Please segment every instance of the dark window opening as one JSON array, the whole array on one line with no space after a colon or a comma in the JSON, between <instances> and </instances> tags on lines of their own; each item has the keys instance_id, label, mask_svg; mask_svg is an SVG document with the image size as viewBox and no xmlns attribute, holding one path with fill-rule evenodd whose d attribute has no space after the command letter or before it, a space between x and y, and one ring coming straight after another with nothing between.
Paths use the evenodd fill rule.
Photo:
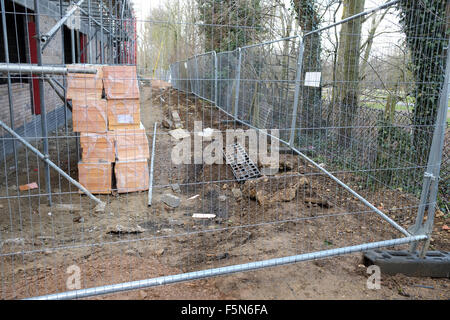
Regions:
<instances>
[{"instance_id":1,"label":"dark window opening","mask_svg":"<svg viewBox=\"0 0 450 320\"><path fill-rule=\"evenodd\" d=\"M64 26L64 58L66 64L81 63L86 63L87 61L86 56L87 58L86 45L86 35L78 31L74 31L74 41L73 41L75 48L74 56L75 58L75 62L73 58L72 47L72 39L71 30L66 26Z\"/></svg>"},{"instance_id":2,"label":"dark window opening","mask_svg":"<svg viewBox=\"0 0 450 320\"><path fill-rule=\"evenodd\" d=\"M25 8L17 4L15 4L11 1L5 1L6 21L8 44L9 63L29 63L27 53L28 48L27 43L28 39L27 26L27 18ZM4 63L6 62L4 41L3 34L3 22L0 18L0 62ZM11 74L11 82L15 83L16 82L29 83L29 76L25 75ZM0 84L7 84L7 78L2 75L0 78Z\"/></svg>"}]
</instances>

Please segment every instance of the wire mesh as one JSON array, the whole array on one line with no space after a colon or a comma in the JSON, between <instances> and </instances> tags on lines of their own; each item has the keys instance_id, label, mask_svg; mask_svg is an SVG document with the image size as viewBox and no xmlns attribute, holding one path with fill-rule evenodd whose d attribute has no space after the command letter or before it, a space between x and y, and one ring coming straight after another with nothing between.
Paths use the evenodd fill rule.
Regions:
<instances>
[{"instance_id":1,"label":"wire mesh","mask_svg":"<svg viewBox=\"0 0 450 320\"><path fill-rule=\"evenodd\" d=\"M312 19L302 20L302 14L310 14L295 1L287 8L276 1L198 2L172 1L151 10L151 16L136 20L129 1L85 1L74 17L82 19L80 28L74 32L64 26L43 51L44 64L108 65L138 65L141 119L148 141L155 140L155 148L147 148L148 155L154 154L154 166L136 167L129 180L144 179L150 170L152 205L148 207L148 192L119 192L117 181L112 181L110 193L94 196L106 204L104 212L96 212L97 204L56 171L50 170L50 179L46 181L44 163L18 140L0 129L0 270L2 299L34 297L78 289L101 287L88 295L100 294L105 285L118 285L108 293L126 291L128 282L166 276L174 277L147 282L146 286L206 277L211 269L223 267L229 272L315 259L387 246L407 248L409 243L428 239L432 232L408 231L417 222L421 226L420 210L430 212L436 201L427 192L434 184L425 174L430 167L429 158L440 146L431 146L433 136L438 137L437 103L443 91L447 36L433 33L434 23L442 23L443 9L434 14L426 3L420 3L426 21L416 21L410 16L411 2L403 0L333 27L342 11L341 1L319 1ZM52 75L55 89L44 74L1 74L2 105L12 107L1 114L0 119L41 152L48 139L48 159L76 180L79 176L78 164L83 154L64 92L68 79L67 75ZM18 1L5 1L7 19L24 19L25 25L40 18L42 34L50 30L67 9L66 1L60 9L58 1L42 1L40 16L35 16L33 6L22 7ZM262 177L240 181L222 155L226 146L237 143L241 145ZM8 28L10 63L32 64L32 41L20 44L19 23L11 23L15 30ZM36 114L38 80L44 81L46 113ZM418 61L417 51L423 61L433 61L418 73L410 66ZM419 40L435 41L438 51L429 53ZM430 33L410 33L411 26L419 26ZM444 172L441 199L448 197ZM446 239L434 244L439 250L447 247ZM42 132L42 117L47 119L47 136ZM118 168L118 160L105 163L113 170ZM432 115L423 116L421 106L430 108ZM367 0L366 8L384 4ZM183 273L199 271L188 279ZM427 79L422 71L437 75ZM132 79L118 79L128 86ZM158 122L157 133L153 134L153 124ZM440 158L430 163L436 169ZM442 168L449 167L444 157ZM139 144L132 140L127 146Z\"/></svg>"}]
</instances>

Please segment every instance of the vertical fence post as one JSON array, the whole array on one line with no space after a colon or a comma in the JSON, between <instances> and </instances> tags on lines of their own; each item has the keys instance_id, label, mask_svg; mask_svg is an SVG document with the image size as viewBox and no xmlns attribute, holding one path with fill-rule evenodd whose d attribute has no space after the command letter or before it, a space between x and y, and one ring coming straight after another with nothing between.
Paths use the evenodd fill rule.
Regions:
<instances>
[{"instance_id":1,"label":"vertical fence post","mask_svg":"<svg viewBox=\"0 0 450 320\"><path fill-rule=\"evenodd\" d=\"M188 73L190 78L191 84L191 92L195 94L196 88L196 80L194 63L195 61L195 56L188 60L188 68L189 72Z\"/></svg>"},{"instance_id":2,"label":"vertical fence post","mask_svg":"<svg viewBox=\"0 0 450 320\"><path fill-rule=\"evenodd\" d=\"M303 57L304 49L304 45L302 36L299 36L299 51L297 63L297 71L295 83L295 86L294 101L292 114L291 129L290 137L289 142L289 146L293 146L294 145L295 135L295 131L297 116L300 89L300 85L302 70Z\"/></svg>"},{"instance_id":3,"label":"vertical fence post","mask_svg":"<svg viewBox=\"0 0 450 320\"><path fill-rule=\"evenodd\" d=\"M184 91L187 93L193 92L192 91L192 82L190 69L190 63L189 59L188 59L183 62L183 70L185 70L185 79L183 82L183 83L185 87Z\"/></svg>"},{"instance_id":4,"label":"vertical fence post","mask_svg":"<svg viewBox=\"0 0 450 320\"><path fill-rule=\"evenodd\" d=\"M195 83L194 81L195 87L194 92L197 96L201 96L200 91L199 93L200 82L198 68L198 57L197 55L194 57L195 61Z\"/></svg>"},{"instance_id":5,"label":"vertical fence post","mask_svg":"<svg viewBox=\"0 0 450 320\"><path fill-rule=\"evenodd\" d=\"M216 51L213 51L214 61L214 101L216 106L218 106L218 60Z\"/></svg>"},{"instance_id":6,"label":"vertical fence post","mask_svg":"<svg viewBox=\"0 0 450 320\"><path fill-rule=\"evenodd\" d=\"M180 88L178 89L186 92L190 92L190 80L188 70L188 60L183 61L179 62L178 71L179 86ZM184 85L185 89L181 89ZM183 74L182 76L182 72L183 70ZM180 80L184 78L184 80Z\"/></svg>"},{"instance_id":7,"label":"vertical fence post","mask_svg":"<svg viewBox=\"0 0 450 320\"><path fill-rule=\"evenodd\" d=\"M238 61L236 73L236 89L235 93L234 112L234 116L237 120L238 117L239 105L239 101L240 81L241 67L242 57L242 53L241 48L238 48Z\"/></svg>"},{"instance_id":8,"label":"vertical fence post","mask_svg":"<svg viewBox=\"0 0 450 320\"><path fill-rule=\"evenodd\" d=\"M179 89L177 77L179 76L179 63L177 62L172 65L171 66L171 77L172 85L175 87L173 88Z\"/></svg>"},{"instance_id":9,"label":"vertical fence post","mask_svg":"<svg viewBox=\"0 0 450 320\"><path fill-rule=\"evenodd\" d=\"M3 35L3 40L5 61L8 65L10 62L9 55L8 36L7 29L6 14L5 1L1 0L1 11ZM8 98L9 106L10 124L12 129L15 130L14 115L14 103L12 93L13 89L12 88L11 74L8 70L7 77ZM16 139L12 139L12 144L14 156L15 167L16 179L18 175L18 157L16 147ZM6 186L8 190L8 186L6 185Z\"/></svg>"},{"instance_id":10,"label":"vertical fence post","mask_svg":"<svg viewBox=\"0 0 450 320\"><path fill-rule=\"evenodd\" d=\"M180 83L180 62L176 62L175 66L174 64L174 69L172 81L176 81L175 82L176 89L180 90L181 86Z\"/></svg>"},{"instance_id":11,"label":"vertical fence post","mask_svg":"<svg viewBox=\"0 0 450 320\"><path fill-rule=\"evenodd\" d=\"M448 106L449 94L450 70L450 37L447 46L447 54L445 76L439 99L439 107L434 130L432 143L429 154L427 166L424 176L424 188L422 191L416 222L411 231L414 234L421 234L425 233L428 237L424 244L420 254L421 259L425 256L429 246L434 224L434 217L436 206L440 170L442 159ZM423 225L424 213L426 206L428 209L427 221ZM417 250L418 241L411 244L411 251Z\"/></svg>"},{"instance_id":12,"label":"vertical fence post","mask_svg":"<svg viewBox=\"0 0 450 320\"><path fill-rule=\"evenodd\" d=\"M41 129L43 140L43 153L45 157L49 157L48 141L47 126L47 117L45 105L45 95L43 75L41 74L39 78L39 86L40 100L41 112L40 116L41 124ZM38 0L34 0L35 17L36 33L39 36L36 38L37 50L37 54L38 66L42 66L42 53L40 37L40 19L39 2ZM52 200L50 178L50 168L47 162L44 167L45 169L45 177L46 189L48 197L48 202L49 206L52 206Z\"/></svg>"},{"instance_id":13,"label":"vertical fence post","mask_svg":"<svg viewBox=\"0 0 450 320\"><path fill-rule=\"evenodd\" d=\"M177 69L175 73L177 75L177 79L176 82L178 87L176 88L179 90L181 90L182 86L181 75L181 71L183 66L182 62L177 62ZM186 72L186 76L187 78L187 74Z\"/></svg>"},{"instance_id":14,"label":"vertical fence post","mask_svg":"<svg viewBox=\"0 0 450 320\"><path fill-rule=\"evenodd\" d=\"M103 64L105 63L104 54L104 46L103 41L104 41L103 22L103 0L101 0L100 3L100 43L100 63Z\"/></svg>"},{"instance_id":15,"label":"vertical fence post","mask_svg":"<svg viewBox=\"0 0 450 320\"><path fill-rule=\"evenodd\" d=\"M64 34L64 27L62 27L61 34L61 61L64 66L66 64L65 55L65 51L64 49L66 40ZM64 98L64 116L65 130L66 136L68 136L69 128L68 130L69 124L68 120L67 107L67 102L65 98ZM60 19L62 19L64 15L63 6L63 0L59 0L59 5L60 9L59 13L60 15ZM63 77L63 86L62 91L64 95L64 97L66 97L66 77Z\"/></svg>"},{"instance_id":16,"label":"vertical fence post","mask_svg":"<svg viewBox=\"0 0 450 320\"><path fill-rule=\"evenodd\" d=\"M171 70L171 79L173 87L179 90L179 84L177 76L178 78L179 76L179 62L177 62L173 64Z\"/></svg>"}]
</instances>

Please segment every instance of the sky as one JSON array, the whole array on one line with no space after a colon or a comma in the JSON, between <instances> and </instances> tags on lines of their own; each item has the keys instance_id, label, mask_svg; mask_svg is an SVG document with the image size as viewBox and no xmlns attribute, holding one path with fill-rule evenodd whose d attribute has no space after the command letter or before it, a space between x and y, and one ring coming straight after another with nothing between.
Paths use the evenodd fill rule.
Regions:
<instances>
[{"instance_id":1,"label":"sky","mask_svg":"<svg viewBox=\"0 0 450 320\"><path fill-rule=\"evenodd\" d=\"M150 8L155 7L156 7L161 3L167 2L164 0L132 0L133 4L134 3L136 15L137 15L139 19L144 19L145 17L148 13ZM366 0L366 8L374 7L375 6L379 5L384 2L383 1L377 0ZM287 2L289 1L284 1Z\"/></svg>"},{"instance_id":2,"label":"sky","mask_svg":"<svg viewBox=\"0 0 450 320\"><path fill-rule=\"evenodd\" d=\"M146 19L148 16L150 9L157 7L162 4L168 1L166 0L130 0L133 2L137 19L142 21ZM393 25L392 16L387 16L383 21L378 30L391 29ZM387 0L365 0L365 9L376 7L382 4ZM338 22L341 18L342 12L342 7L338 12L337 17ZM399 38L402 36L399 34L391 34L387 36L391 38L394 37ZM376 42L381 42L385 41L382 36L376 38ZM289 6L290 0L284 0L285 4ZM365 28L369 28L370 22L365 24ZM322 2L327 4L327 1ZM390 40L386 42L391 42ZM177 1L183 1L179 0Z\"/></svg>"},{"instance_id":3,"label":"sky","mask_svg":"<svg viewBox=\"0 0 450 320\"><path fill-rule=\"evenodd\" d=\"M166 2L163 0L131 0L134 4L135 12L138 19L141 20L145 19L151 7L156 7L161 3Z\"/></svg>"}]
</instances>

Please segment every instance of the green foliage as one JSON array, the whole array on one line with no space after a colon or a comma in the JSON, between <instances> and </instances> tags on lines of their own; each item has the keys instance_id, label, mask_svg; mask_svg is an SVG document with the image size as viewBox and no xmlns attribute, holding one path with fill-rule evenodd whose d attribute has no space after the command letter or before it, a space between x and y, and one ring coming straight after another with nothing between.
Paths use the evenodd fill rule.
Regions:
<instances>
[{"instance_id":1,"label":"green foliage","mask_svg":"<svg viewBox=\"0 0 450 320\"><path fill-rule=\"evenodd\" d=\"M414 142L417 152L416 158L420 164L424 164L427 160L429 149L431 144L433 129L437 113L439 101L439 94L444 80L445 66L445 49L448 42L445 28L446 24L446 0L404 0L399 2L400 16L400 21L403 27L406 37L407 44L410 50L411 58L410 68L415 80L415 88L411 95L415 97L416 101L414 109L414 123L415 127L414 138Z\"/></svg>"},{"instance_id":2,"label":"green foliage","mask_svg":"<svg viewBox=\"0 0 450 320\"><path fill-rule=\"evenodd\" d=\"M201 32L205 35L205 50L218 52L227 51L231 51L248 44L259 34L263 33L262 22L262 0L196 0L200 21L205 25L201 28Z\"/></svg>"},{"instance_id":3,"label":"green foliage","mask_svg":"<svg viewBox=\"0 0 450 320\"><path fill-rule=\"evenodd\" d=\"M413 187L414 183L410 186L411 181L409 176L411 172L404 172L406 171L395 169L402 165L402 159L412 159L415 152L414 146L411 142L412 136L405 128L395 126L387 119L379 119L377 125L378 131L377 142L378 146L376 163L375 167L381 169L376 174L376 179L385 184L395 187L407 188L408 186Z\"/></svg>"},{"instance_id":4,"label":"green foliage","mask_svg":"<svg viewBox=\"0 0 450 320\"><path fill-rule=\"evenodd\" d=\"M316 0L291 0L293 6L297 14L297 19L302 29L307 32L315 30L319 28L320 22L318 5Z\"/></svg>"}]
</instances>

